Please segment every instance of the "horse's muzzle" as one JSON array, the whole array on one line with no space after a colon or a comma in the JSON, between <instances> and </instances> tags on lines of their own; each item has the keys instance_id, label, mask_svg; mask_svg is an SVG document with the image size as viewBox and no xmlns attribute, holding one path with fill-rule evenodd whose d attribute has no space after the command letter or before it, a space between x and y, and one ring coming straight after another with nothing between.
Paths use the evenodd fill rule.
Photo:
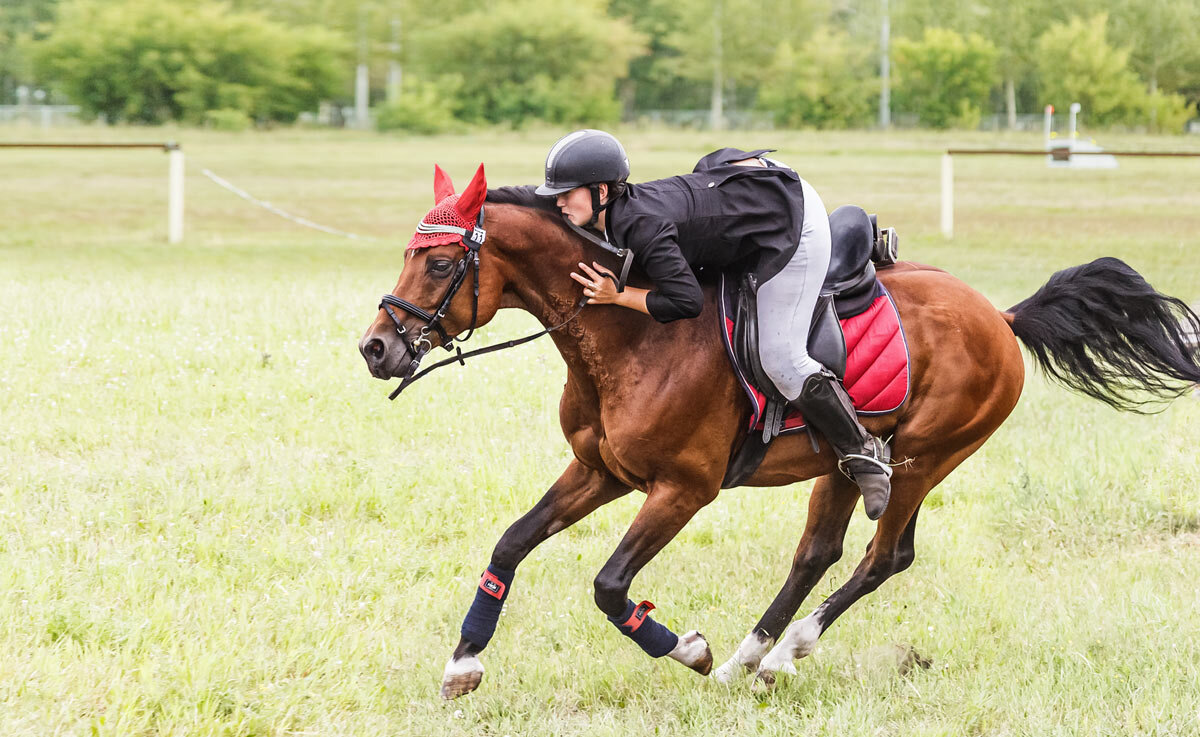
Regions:
<instances>
[{"instance_id":1,"label":"horse's muzzle","mask_svg":"<svg viewBox=\"0 0 1200 737\"><path fill-rule=\"evenodd\" d=\"M366 362L371 375L378 379L405 378L411 371L412 355L404 341L393 331L376 330L372 329L359 342L359 349Z\"/></svg>"}]
</instances>

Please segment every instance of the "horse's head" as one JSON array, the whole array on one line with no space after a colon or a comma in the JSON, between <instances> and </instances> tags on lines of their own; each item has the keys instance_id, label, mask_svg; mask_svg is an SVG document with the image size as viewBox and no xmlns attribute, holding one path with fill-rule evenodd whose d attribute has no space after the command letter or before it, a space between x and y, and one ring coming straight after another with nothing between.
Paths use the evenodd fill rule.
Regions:
<instances>
[{"instance_id":1,"label":"horse's head","mask_svg":"<svg viewBox=\"0 0 1200 737\"><path fill-rule=\"evenodd\" d=\"M439 167L435 167L434 193L436 206L425 215L408 245L401 274L392 294L384 296L378 315L358 344L371 372L377 378L407 377L414 372L422 357L434 346L449 346L455 337L489 321L498 308L502 286L496 277L480 273L479 250L485 239L481 213L487 190L484 169L481 164L473 179L461 194L456 194L449 176Z\"/></svg>"}]
</instances>

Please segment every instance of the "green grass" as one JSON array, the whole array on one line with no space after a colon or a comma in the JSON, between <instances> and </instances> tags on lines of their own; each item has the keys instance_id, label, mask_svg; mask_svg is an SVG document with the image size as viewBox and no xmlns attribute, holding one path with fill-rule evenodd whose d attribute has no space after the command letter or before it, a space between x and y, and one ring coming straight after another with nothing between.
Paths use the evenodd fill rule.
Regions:
<instances>
[{"instance_id":1,"label":"green grass","mask_svg":"<svg viewBox=\"0 0 1200 737\"><path fill-rule=\"evenodd\" d=\"M1187 397L1154 418L1120 414L1031 377L1019 407L992 440L929 496L918 528L916 564L846 613L794 676L765 697L707 682L672 661L651 661L615 631L592 604L590 582L631 521L640 499L624 498L542 545L520 569L477 693L447 705L437 697L440 675L480 572L499 533L538 498L570 456L556 423L563 364L546 341L429 377L394 404L366 371L355 345L399 271L404 243L432 199L432 163L438 161L463 185L482 160L493 184L536 182L545 150L561 130L424 139L303 131L240 134L75 128L48 133L0 128L1 139L181 139L188 156L188 235L182 247L165 245L165 156L152 152L0 151L0 640L0 733L7 735L376 734L453 735L679 734L948 735L1200 734L1200 459L1200 401ZM772 145L822 192L828 207L859 202L901 230L903 256L954 271L1003 308L1031 294L1055 270L1107 254L1125 258L1163 291L1200 300L1200 161L1131 161L1108 173L1048 170L1039 159L958 159L957 239L937 235L939 154L947 146L1038 146L1037 137L966 134L688 133L626 130L636 180L677 173L717 145ZM630 595L654 600L669 627L704 631L722 662L761 614L786 573L804 518L809 485L722 493L638 578ZM199 175L206 167L297 215L380 239L357 243L305 230L239 201ZM873 527L857 512L842 560L818 586L803 613L847 579ZM933 667L901 675L880 646L910 643ZM479 345L533 328L529 315L505 313L480 333ZM1109 137L1109 147L1200 148L1197 140Z\"/></svg>"}]
</instances>

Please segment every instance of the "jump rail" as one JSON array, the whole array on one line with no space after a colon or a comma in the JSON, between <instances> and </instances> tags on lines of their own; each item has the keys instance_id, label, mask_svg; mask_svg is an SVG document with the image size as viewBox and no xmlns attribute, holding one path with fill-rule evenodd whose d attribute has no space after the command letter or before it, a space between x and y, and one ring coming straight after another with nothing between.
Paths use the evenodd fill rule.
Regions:
<instances>
[{"instance_id":1,"label":"jump rail","mask_svg":"<svg viewBox=\"0 0 1200 737\"><path fill-rule=\"evenodd\" d=\"M1193 158L1200 157L1200 152L1158 152L1136 151L1070 151L1066 146L1049 150L997 149L948 149L942 158L941 195L941 229L943 236L948 239L953 237L953 155L1003 155L1051 157L1060 161L1067 161L1073 156L1105 155L1110 156L1167 158L1168 157L1182 157Z\"/></svg>"},{"instance_id":2,"label":"jump rail","mask_svg":"<svg viewBox=\"0 0 1200 737\"><path fill-rule=\"evenodd\" d=\"M45 148L68 149L157 149L168 153L168 242L174 244L181 242L183 237L184 223L184 155L180 144L173 141L162 143L66 143L58 142L0 143L0 148L26 148L41 149Z\"/></svg>"}]
</instances>

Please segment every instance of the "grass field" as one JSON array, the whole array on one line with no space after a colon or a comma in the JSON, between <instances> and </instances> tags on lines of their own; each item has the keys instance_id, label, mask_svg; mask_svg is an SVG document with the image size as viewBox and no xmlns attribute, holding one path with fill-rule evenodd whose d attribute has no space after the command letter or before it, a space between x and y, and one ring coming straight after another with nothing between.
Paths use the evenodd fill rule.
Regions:
<instances>
[{"instance_id":1,"label":"grass field","mask_svg":"<svg viewBox=\"0 0 1200 737\"><path fill-rule=\"evenodd\" d=\"M1200 735L1200 400L1188 396L1152 418L1120 414L1030 376L1021 404L991 441L928 497L918 529L916 564L840 618L794 676L767 695L705 681L673 661L651 661L610 626L592 603L590 583L635 513L641 497L619 500L541 546L520 569L476 693L449 704L437 697L441 671L495 539L554 481L570 455L556 422L564 366L547 341L434 375L390 404L386 385L370 378L355 345L399 272L404 244L432 199L432 164L439 161L462 185L482 160L493 184L534 183L557 130L411 140L341 132L214 133L76 128L49 132L0 128L0 140L179 138L188 156L186 243L166 246L165 157L153 152L0 151L0 653L0 735L715 735ZM948 268L1004 308L1032 293L1053 271L1107 254L1126 259L1160 289L1195 303L1200 295L1200 160L1122 162L1119 171L1049 171L1039 159L958 159L957 239L948 243L937 234L939 153L950 145L1038 146L1036 137L963 134L688 133L626 130L636 180L677 173L717 145L772 146L818 188L829 207L859 203L900 229L903 257ZM802 527L809 485L723 492L637 579L630 596L652 599L668 627L704 631L722 663L759 616L783 580ZM205 167L289 211L379 240L353 242L300 228L237 199L199 175ZM847 579L873 529L860 511L849 529L846 553L800 610L805 613ZM1108 147L1200 150L1200 139L1106 137ZM476 339L480 345L535 327L529 315L505 312ZM892 644L911 645L934 664L901 674L889 655Z\"/></svg>"}]
</instances>

